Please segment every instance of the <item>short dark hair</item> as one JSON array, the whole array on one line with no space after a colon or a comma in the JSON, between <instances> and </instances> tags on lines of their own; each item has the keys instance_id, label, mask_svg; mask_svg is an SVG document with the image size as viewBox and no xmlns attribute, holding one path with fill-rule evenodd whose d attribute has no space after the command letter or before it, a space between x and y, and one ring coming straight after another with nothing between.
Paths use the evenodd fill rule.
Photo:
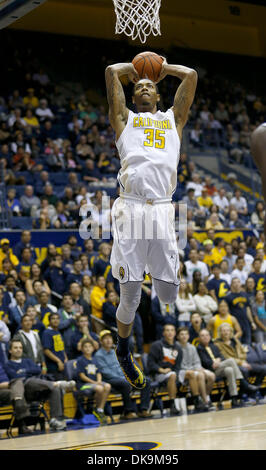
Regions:
<instances>
[{"instance_id":1,"label":"short dark hair","mask_svg":"<svg viewBox=\"0 0 266 470\"><path fill-rule=\"evenodd\" d=\"M179 327L177 330L177 337L179 335L181 331L186 331L189 335L189 328L185 326L181 326L183 327Z\"/></svg>"},{"instance_id":2,"label":"short dark hair","mask_svg":"<svg viewBox=\"0 0 266 470\"><path fill-rule=\"evenodd\" d=\"M84 345L87 343L91 344L94 349L94 345L92 340L88 338L86 338L82 340L81 343L81 347L83 350Z\"/></svg>"},{"instance_id":3,"label":"short dark hair","mask_svg":"<svg viewBox=\"0 0 266 470\"><path fill-rule=\"evenodd\" d=\"M60 319L60 315L56 312L51 312L49 315L49 322L50 322L52 317L55 316L59 317Z\"/></svg>"},{"instance_id":4,"label":"short dark hair","mask_svg":"<svg viewBox=\"0 0 266 470\"><path fill-rule=\"evenodd\" d=\"M174 327L175 331L176 330L176 326L174 324L170 323L166 323L163 327L163 332L167 326L171 326Z\"/></svg>"}]
</instances>

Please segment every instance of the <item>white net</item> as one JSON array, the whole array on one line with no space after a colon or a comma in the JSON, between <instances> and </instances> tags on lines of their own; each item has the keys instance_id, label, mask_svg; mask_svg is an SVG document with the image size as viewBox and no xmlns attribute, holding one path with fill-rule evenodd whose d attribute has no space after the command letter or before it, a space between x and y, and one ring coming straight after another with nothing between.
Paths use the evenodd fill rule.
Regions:
<instances>
[{"instance_id":1,"label":"white net","mask_svg":"<svg viewBox=\"0 0 266 470\"><path fill-rule=\"evenodd\" d=\"M138 36L142 43L146 43L146 39L151 33L155 36L160 35L160 24L159 11L161 4L161 0L113 0L116 16L116 26L115 33L119 34L123 33L135 40Z\"/></svg>"}]
</instances>

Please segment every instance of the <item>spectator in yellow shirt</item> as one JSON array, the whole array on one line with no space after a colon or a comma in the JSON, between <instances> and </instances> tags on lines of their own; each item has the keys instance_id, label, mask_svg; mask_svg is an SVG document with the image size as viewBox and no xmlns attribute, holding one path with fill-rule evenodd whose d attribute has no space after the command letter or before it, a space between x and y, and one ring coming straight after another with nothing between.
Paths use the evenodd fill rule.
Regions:
<instances>
[{"instance_id":1,"label":"spectator in yellow shirt","mask_svg":"<svg viewBox=\"0 0 266 470\"><path fill-rule=\"evenodd\" d=\"M28 125L32 127L39 127L40 125L38 119L35 117L30 109L29 108L26 112L26 116L23 118L27 124Z\"/></svg>"},{"instance_id":2,"label":"spectator in yellow shirt","mask_svg":"<svg viewBox=\"0 0 266 470\"><path fill-rule=\"evenodd\" d=\"M203 261L210 267L211 267L215 264L220 264L220 263L223 259L222 255L221 254L214 251L214 246L212 240L208 239L203 242L203 243L205 251L205 255Z\"/></svg>"},{"instance_id":3,"label":"spectator in yellow shirt","mask_svg":"<svg viewBox=\"0 0 266 470\"><path fill-rule=\"evenodd\" d=\"M214 242L215 248L213 249L213 253L218 257L222 256L222 259L227 255L224 246L225 246L225 242L224 242L223 238L219 237L217 237Z\"/></svg>"},{"instance_id":4,"label":"spectator in yellow shirt","mask_svg":"<svg viewBox=\"0 0 266 470\"><path fill-rule=\"evenodd\" d=\"M29 103L33 108L37 108L39 105L39 101L37 97L35 96L34 95L34 88L30 88L26 91L28 92L27 96L24 97L23 100L24 105L27 106Z\"/></svg>"},{"instance_id":5,"label":"spectator in yellow shirt","mask_svg":"<svg viewBox=\"0 0 266 470\"><path fill-rule=\"evenodd\" d=\"M220 222L217 214L216 213L212 213L208 220L206 222L205 226L206 230L212 228L215 230L220 230L224 228L222 223Z\"/></svg>"},{"instance_id":6,"label":"spectator in yellow shirt","mask_svg":"<svg viewBox=\"0 0 266 470\"><path fill-rule=\"evenodd\" d=\"M3 270L2 263L5 258L9 258L10 261L14 267L18 265L19 264L19 260L18 259L13 253L11 248L10 247L10 243L8 239L2 239L0 243L0 271L2 272Z\"/></svg>"},{"instance_id":7,"label":"spectator in yellow shirt","mask_svg":"<svg viewBox=\"0 0 266 470\"><path fill-rule=\"evenodd\" d=\"M98 276L97 279L96 284L93 288L91 294L91 306L92 312L91 310L92 315L97 317L101 319L102 317L102 310L103 304L106 300L105 295L106 297L106 281L104 277L105 276Z\"/></svg>"},{"instance_id":8,"label":"spectator in yellow shirt","mask_svg":"<svg viewBox=\"0 0 266 470\"><path fill-rule=\"evenodd\" d=\"M203 187L201 196L197 197L197 201L200 207L202 207L206 209L208 209L213 205L213 201L211 197L208 195L208 191L207 188L204 188Z\"/></svg>"}]
</instances>

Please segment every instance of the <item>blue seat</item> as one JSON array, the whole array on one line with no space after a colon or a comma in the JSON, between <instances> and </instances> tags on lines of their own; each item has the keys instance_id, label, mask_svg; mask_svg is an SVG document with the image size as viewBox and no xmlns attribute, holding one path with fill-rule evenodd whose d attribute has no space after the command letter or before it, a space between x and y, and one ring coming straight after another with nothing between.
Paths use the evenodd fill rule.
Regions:
<instances>
[{"instance_id":1,"label":"blue seat","mask_svg":"<svg viewBox=\"0 0 266 470\"><path fill-rule=\"evenodd\" d=\"M32 229L32 218L30 217L23 216L21 217L11 217L11 228L13 229L17 229L28 230Z\"/></svg>"},{"instance_id":2,"label":"blue seat","mask_svg":"<svg viewBox=\"0 0 266 470\"><path fill-rule=\"evenodd\" d=\"M62 185L66 186L66 182L68 178L68 176L66 172L50 172L49 174L49 178L51 182L52 183L59 186Z\"/></svg>"},{"instance_id":3,"label":"blue seat","mask_svg":"<svg viewBox=\"0 0 266 470\"><path fill-rule=\"evenodd\" d=\"M32 174L28 171L21 171L19 172L15 172L16 177L24 177L26 182L26 184L32 185L34 182L34 178Z\"/></svg>"}]
</instances>

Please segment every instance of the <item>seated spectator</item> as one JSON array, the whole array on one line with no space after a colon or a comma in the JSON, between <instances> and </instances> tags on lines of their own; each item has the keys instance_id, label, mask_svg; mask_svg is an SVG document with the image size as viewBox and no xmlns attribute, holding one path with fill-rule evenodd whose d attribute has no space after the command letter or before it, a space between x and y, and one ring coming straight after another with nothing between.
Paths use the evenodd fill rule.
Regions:
<instances>
[{"instance_id":1,"label":"seated spectator","mask_svg":"<svg viewBox=\"0 0 266 470\"><path fill-rule=\"evenodd\" d=\"M32 186L28 185L27 185L25 189L24 195L22 195L20 199L20 203L22 208L22 214L28 217L31 213L32 209L38 209L40 206L40 199L36 196L34 194L34 190Z\"/></svg>"},{"instance_id":2,"label":"seated spectator","mask_svg":"<svg viewBox=\"0 0 266 470\"><path fill-rule=\"evenodd\" d=\"M25 424L24 419L30 415L28 403L25 398L26 395L28 401L36 401L37 397L39 397L41 392L47 391L50 404L50 418L49 425L51 430L61 430L66 429L66 425L63 419L63 412L61 404L61 398L60 391L61 385L58 383L38 378L41 372L41 368L30 359L22 358L23 352L22 342L13 340L10 345L10 359L6 365L6 370L10 383L11 395L13 400L16 416L20 420L19 434L31 434Z\"/></svg>"},{"instance_id":3,"label":"seated spectator","mask_svg":"<svg viewBox=\"0 0 266 470\"><path fill-rule=\"evenodd\" d=\"M190 290L191 291L193 296L198 292L198 288L201 281L202 283L202 276L201 272L197 269L193 272L192 283L193 284L189 284Z\"/></svg>"},{"instance_id":4,"label":"seated spectator","mask_svg":"<svg viewBox=\"0 0 266 470\"><path fill-rule=\"evenodd\" d=\"M70 235L67 241L68 245L69 244L71 251L71 255L73 259L78 258L80 258L79 257L81 253L81 248L82 247L78 246L78 241L76 236L74 235Z\"/></svg>"},{"instance_id":5,"label":"seated spectator","mask_svg":"<svg viewBox=\"0 0 266 470\"><path fill-rule=\"evenodd\" d=\"M111 176L116 172L116 168L112 162L112 160L108 155L107 153L103 152L102 151L99 155L98 163L97 166L102 174L106 176L107 177L108 175Z\"/></svg>"},{"instance_id":6,"label":"seated spectator","mask_svg":"<svg viewBox=\"0 0 266 470\"><path fill-rule=\"evenodd\" d=\"M213 201L211 197L208 195L208 191L206 187L203 187L201 195L197 197L197 201L200 207L206 209L204 210L208 210L213 204Z\"/></svg>"},{"instance_id":7,"label":"seated spectator","mask_svg":"<svg viewBox=\"0 0 266 470\"><path fill-rule=\"evenodd\" d=\"M265 208L263 202L259 201L256 204L254 212L251 215L251 222L253 226L257 229L259 229L263 228L265 215Z\"/></svg>"},{"instance_id":8,"label":"seated spectator","mask_svg":"<svg viewBox=\"0 0 266 470\"><path fill-rule=\"evenodd\" d=\"M47 182L44 187L44 196L42 196L49 200L48 201L49 205L57 206L56 205L58 201L58 198L54 191L53 187L51 183Z\"/></svg>"},{"instance_id":9,"label":"seated spectator","mask_svg":"<svg viewBox=\"0 0 266 470\"><path fill-rule=\"evenodd\" d=\"M231 272L232 279L234 278L238 278L240 281L242 286L245 286L246 281L248 277L248 274L246 270L245 269L245 262L244 258L240 257L237 257L236 262L236 268Z\"/></svg>"},{"instance_id":10,"label":"seated spectator","mask_svg":"<svg viewBox=\"0 0 266 470\"><path fill-rule=\"evenodd\" d=\"M242 194L240 190L238 189L235 190L235 195L230 201L230 205L233 205L235 208L238 214L238 215L242 215L244 216L248 214L247 202L245 198L242 196L240 195Z\"/></svg>"},{"instance_id":11,"label":"seated spectator","mask_svg":"<svg viewBox=\"0 0 266 470\"><path fill-rule=\"evenodd\" d=\"M27 109L26 112L25 116L23 118L27 125L31 127L32 128L39 128L40 126L40 124L37 118L33 113L31 109Z\"/></svg>"},{"instance_id":12,"label":"seated spectator","mask_svg":"<svg viewBox=\"0 0 266 470\"><path fill-rule=\"evenodd\" d=\"M199 342L199 333L201 329L206 328L206 324L199 313L195 312L191 314L191 323L189 327L189 342L195 346L197 346Z\"/></svg>"},{"instance_id":13,"label":"seated spectator","mask_svg":"<svg viewBox=\"0 0 266 470\"><path fill-rule=\"evenodd\" d=\"M212 240L208 239L203 242L204 250L204 255L203 262L208 265L209 269L210 268L215 264L219 263L222 259L222 257L219 253L218 255L214 253L214 245Z\"/></svg>"},{"instance_id":14,"label":"seated spectator","mask_svg":"<svg viewBox=\"0 0 266 470\"><path fill-rule=\"evenodd\" d=\"M56 229L61 229L74 227L76 226L76 222L75 220L71 220L71 217L69 213L66 209L62 201L57 201L56 204L56 212L54 216L52 217L51 222L52 226Z\"/></svg>"},{"instance_id":15,"label":"seated spectator","mask_svg":"<svg viewBox=\"0 0 266 470\"><path fill-rule=\"evenodd\" d=\"M11 335L10 331L5 321L1 320L0 321L0 364L4 365L7 361L8 357L8 346L11 336Z\"/></svg>"},{"instance_id":16,"label":"seated spectator","mask_svg":"<svg viewBox=\"0 0 266 470\"><path fill-rule=\"evenodd\" d=\"M13 250L14 254L20 259L24 248L28 248L31 250L31 254L32 260L33 262L36 258L36 255L34 246L31 243L31 234L30 230L23 230L21 234L21 238L20 240L15 246Z\"/></svg>"},{"instance_id":17,"label":"seated spectator","mask_svg":"<svg viewBox=\"0 0 266 470\"><path fill-rule=\"evenodd\" d=\"M41 339L42 339L42 335L45 328L44 324L41 322L35 306L31 305L28 305L26 309L26 316L27 314L30 318L32 322L32 330L38 334L40 338Z\"/></svg>"},{"instance_id":18,"label":"seated spectator","mask_svg":"<svg viewBox=\"0 0 266 470\"><path fill-rule=\"evenodd\" d=\"M83 277L82 279L83 281L84 276L88 276L91 277L92 273L92 272L89 267L88 256L84 253L82 254L81 254L79 258L81 262L82 265L82 269L81 273Z\"/></svg>"},{"instance_id":19,"label":"seated spectator","mask_svg":"<svg viewBox=\"0 0 266 470\"><path fill-rule=\"evenodd\" d=\"M76 323L79 318L80 314L76 312L73 306L74 304L71 295L68 293L64 293L62 301L61 306L58 311L60 318L59 330L63 338L65 346L66 353L68 357L70 357L71 351L71 338L72 334L76 327Z\"/></svg>"},{"instance_id":20,"label":"seated spectator","mask_svg":"<svg viewBox=\"0 0 266 470\"><path fill-rule=\"evenodd\" d=\"M194 295L194 299L196 306L196 310L202 317L207 325L209 321L213 315L217 310L218 306L216 301L209 295L208 296L208 291L203 281L199 283L198 292Z\"/></svg>"},{"instance_id":21,"label":"seated spectator","mask_svg":"<svg viewBox=\"0 0 266 470\"><path fill-rule=\"evenodd\" d=\"M98 318L102 318L102 314L103 304L105 301L106 290L105 285L106 287L106 282L104 276L100 275L99 275L96 280L96 284L93 288L91 294L91 303L92 315Z\"/></svg>"},{"instance_id":22,"label":"seated spectator","mask_svg":"<svg viewBox=\"0 0 266 470\"><path fill-rule=\"evenodd\" d=\"M44 358L43 350L40 338L37 332L33 330L33 322L31 317L27 313L22 316L21 322L21 329L18 330L13 337L13 340L18 340L22 343L23 351L22 357L25 358L31 359L35 364L39 365L42 369L42 374L46 374L47 370Z\"/></svg>"},{"instance_id":23,"label":"seated spectator","mask_svg":"<svg viewBox=\"0 0 266 470\"><path fill-rule=\"evenodd\" d=\"M183 354L182 353L182 349L176 340L176 329L174 325L170 324L165 324L163 330L163 337L151 344L150 351L148 355L148 368L149 372L155 379L158 382L166 385L170 403L170 416L175 416L181 413L177 410L175 406L175 399L177 395L177 384L179 380L179 376Z\"/></svg>"},{"instance_id":24,"label":"seated spectator","mask_svg":"<svg viewBox=\"0 0 266 470\"><path fill-rule=\"evenodd\" d=\"M234 332L234 338L238 338L241 339L242 333L241 327L240 326L236 318L229 313L228 305L226 301L227 300L221 300L218 305L218 313L213 316L209 321L207 327L207 328L211 333L212 338L215 340L218 336L218 328L219 328L221 324L227 323L233 328Z\"/></svg>"},{"instance_id":25,"label":"seated spectator","mask_svg":"<svg viewBox=\"0 0 266 470\"><path fill-rule=\"evenodd\" d=\"M36 310L39 315L40 319L46 328L49 326L49 317L51 313L55 313L57 312L57 308L49 302L49 297L48 293L44 290L42 290L39 295L39 298L40 304L35 305Z\"/></svg>"},{"instance_id":26,"label":"seated spectator","mask_svg":"<svg viewBox=\"0 0 266 470\"><path fill-rule=\"evenodd\" d=\"M218 194L213 197L213 203L217 205L222 213L225 215L228 213L229 207L229 202L225 195L226 193L225 189L224 188L220 188Z\"/></svg>"},{"instance_id":27,"label":"seated spectator","mask_svg":"<svg viewBox=\"0 0 266 470\"><path fill-rule=\"evenodd\" d=\"M182 350L182 357L181 368L179 374L179 381L183 384L188 383L192 394L195 412L208 411L211 409L212 405L210 398L210 394L215 380L214 374L207 370L203 369L196 347L188 342L189 338L189 331L187 327L180 327L177 331L177 338Z\"/></svg>"},{"instance_id":28,"label":"seated spectator","mask_svg":"<svg viewBox=\"0 0 266 470\"><path fill-rule=\"evenodd\" d=\"M251 363L247 362L247 354L244 346L240 342L239 340L233 337L233 329L229 324L225 323L219 327L218 338L215 343L218 347L225 358L233 358L236 362L246 380L247 380L249 376L256 376L255 384L259 386L262 384L264 377L266 373L266 366L259 363L260 362Z\"/></svg>"},{"instance_id":29,"label":"seated spectator","mask_svg":"<svg viewBox=\"0 0 266 470\"><path fill-rule=\"evenodd\" d=\"M77 283L81 285L82 285L82 283L83 275L81 274L82 268L82 263L80 259L75 259L73 263L73 267L71 271L67 276L66 283L67 281L67 286L70 286L71 283Z\"/></svg>"},{"instance_id":30,"label":"seated spectator","mask_svg":"<svg viewBox=\"0 0 266 470\"><path fill-rule=\"evenodd\" d=\"M257 291L262 290L264 293L266 290L266 281L265 272L261 272L261 268L262 264L260 259L259 258L255 258L252 264L253 268L254 271L250 274L249 273L249 278L253 278L255 283L255 288Z\"/></svg>"},{"instance_id":31,"label":"seated spectator","mask_svg":"<svg viewBox=\"0 0 266 470\"><path fill-rule=\"evenodd\" d=\"M63 261L62 266L65 272L71 272L73 265L73 259L71 255L71 249L69 244L65 244L61 246L61 252Z\"/></svg>"},{"instance_id":32,"label":"seated spectator","mask_svg":"<svg viewBox=\"0 0 266 470\"><path fill-rule=\"evenodd\" d=\"M219 221L219 218L217 214L216 213L212 213L206 221L205 227L206 229L207 230L211 228L215 230L220 230L224 228L223 224Z\"/></svg>"},{"instance_id":33,"label":"seated spectator","mask_svg":"<svg viewBox=\"0 0 266 470\"><path fill-rule=\"evenodd\" d=\"M91 145L88 144L88 141L87 136L83 135L81 135L79 141L79 142L76 146L75 150L77 155L80 159L84 160L88 159L88 157L94 158L94 153L92 148Z\"/></svg>"},{"instance_id":34,"label":"seated spectator","mask_svg":"<svg viewBox=\"0 0 266 470\"><path fill-rule=\"evenodd\" d=\"M39 103L39 107L36 109L35 113L40 122L41 123L45 121L47 119L53 120L55 116L54 115L50 108L48 107L48 103L46 99L41 99Z\"/></svg>"},{"instance_id":35,"label":"seated spectator","mask_svg":"<svg viewBox=\"0 0 266 470\"><path fill-rule=\"evenodd\" d=\"M234 268L236 259L238 257L234 254L233 253L233 249L232 245L227 243L226 245L225 243L225 250L226 254L223 259L225 261L227 261L228 265L228 271L231 275L232 278L232 272Z\"/></svg>"},{"instance_id":36,"label":"seated spectator","mask_svg":"<svg viewBox=\"0 0 266 470\"><path fill-rule=\"evenodd\" d=\"M230 275L228 271L229 269L229 264L227 260L228 259L225 259L221 261L220 266L221 271L220 274L220 279L221 279L227 282L227 283L230 287L232 278L231 273Z\"/></svg>"},{"instance_id":37,"label":"seated spectator","mask_svg":"<svg viewBox=\"0 0 266 470\"><path fill-rule=\"evenodd\" d=\"M229 309L231 315L235 316L242 330L242 334L241 341L244 344L251 344L251 332L256 329L256 325L253 319L249 301L247 294L244 291L241 285L239 278L232 277L231 288L231 292L227 295L225 300L227 301Z\"/></svg>"},{"instance_id":38,"label":"seated spectator","mask_svg":"<svg viewBox=\"0 0 266 470\"><path fill-rule=\"evenodd\" d=\"M14 267L15 267L19 264L19 260L13 253L12 248L10 248L10 241L6 238L2 238L0 244L0 271L3 271L3 267L2 265L3 261L5 258L9 258L9 259Z\"/></svg>"},{"instance_id":39,"label":"seated spectator","mask_svg":"<svg viewBox=\"0 0 266 470\"><path fill-rule=\"evenodd\" d=\"M117 360L114 348L113 339L110 330L102 330L99 335L101 346L94 356L96 364L102 376L104 381L108 382L116 393L121 393L122 395L124 407L123 415L123 419L131 419L135 417L134 413L135 407L130 395L132 388L125 378ZM140 411L139 409L138 416L142 418L148 418L152 415L148 411L150 400L150 380L148 379L146 386L141 392Z\"/></svg>"},{"instance_id":40,"label":"seated spectator","mask_svg":"<svg viewBox=\"0 0 266 470\"><path fill-rule=\"evenodd\" d=\"M32 256L30 248L27 248L27 247L22 250L20 263L16 266L16 270L17 270L19 278L23 284L24 286L26 282L30 277L32 263L33 265Z\"/></svg>"},{"instance_id":41,"label":"seated spectator","mask_svg":"<svg viewBox=\"0 0 266 470\"><path fill-rule=\"evenodd\" d=\"M35 296L36 294L35 289L34 291L33 285L34 281L40 281L42 284L44 290L50 295L50 289L47 282L43 278L39 264L35 263L33 263L30 267L30 275L28 279L26 280L25 285L26 293L30 296ZM29 250L29 248L26 249Z\"/></svg>"},{"instance_id":42,"label":"seated spectator","mask_svg":"<svg viewBox=\"0 0 266 470\"><path fill-rule=\"evenodd\" d=\"M195 192L194 194L196 198L200 196L201 196L202 191L203 187L200 176L198 173L194 172L193 174L192 172L192 181L189 182L186 187L187 191L191 188L192 188L196 191Z\"/></svg>"},{"instance_id":43,"label":"seated spectator","mask_svg":"<svg viewBox=\"0 0 266 470\"><path fill-rule=\"evenodd\" d=\"M151 314L155 325L156 339L160 339L162 336L164 330L164 326L168 324L172 324L176 328L178 325L178 313L176 309L176 304L174 303L170 304L166 304L160 300L157 295L151 300Z\"/></svg>"},{"instance_id":44,"label":"seated spectator","mask_svg":"<svg viewBox=\"0 0 266 470\"><path fill-rule=\"evenodd\" d=\"M50 216L48 207L47 207L40 209L38 218L33 219L32 224L33 228L36 229L43 230L47 230L52 228Z\"/></svg>"},{"instance_id":45,"label":"seated spectator","mask_svg":"<svg viewBox=\"0 0 266 470\"><path fill-rule=\"evenodd\" d=\"M91 276L85 274L82 278L82 296L86 302L90 305L91 301L91 294L93 287L92 280Z\"/></svg>"},{"instance_id":46,"label":"seated spectator","mask_svg":"<svg viewBox=\"0 0 266 470\"><path fill-rule=\"evenodd\" d=\"M206 329L202 329L199 334L199 344L197 347L198 353L204 368L213 371L217 378L224 377L227 379L232 409L240 406L238 399L237 384L236 380L240 380L240 392L254 393L257 389L257 388L247 382L244 378L235 360L232 358L225 359L222 353L215 343L211 339L210 332Z\"/></svg>"},{"instance_id":47,"label":"seated spectator","mask_svg":"<svg viewBox=\"0 0 266 470\"><path fill-rule=\"evenodd\" d=\"M0 308L0 319L2 319L1 316L1 312L2 308L6 308L5 306L10 307L8 308L16 306L15 294L17 289L16 284L15 278L11 275L10 274L5 277L5 281L4 286L5 284L5 290L2 301L0 303L1 307Z\"/></svg>"},{"instance_id":48,"label":"seated spectator","mask_svg":"<svg viewBox=\"0 0 266 470\"><path fill-rule=\"evenodd\" d=\"M111 268L110 259L111 248L110 244L106 243L101 243L99 246L99 256L97 257L91 257L90 264L91 269L92 267L92 271L93 281L96 282L96 277L101 275L102 277L103 275L106 280L111 280L110 276L111 272Z\"/></svg>"},{"instance_id":49,"label":"seated spectator","mask_svg":"<svg viewBox=\"0 0 266 470\"><path fill-rule=\"evenodd\" d=\"M0 407L5 406L11 405L12 403L12 397L11 392L9 388L9 380L4 369L3 365L0 360ZM21 431L22 423L20 424L18 423L19 432L21 435ZM18 417L16 415L16 421L18 422Z\"/></svg>"},{"instance_id":50,"label":"seated spectator","mask_svg":"<svg viewBox=\"0 0 266 470\"><path fill-rule=\"evenodd\" d=\"M224 223L224 227L232 229L243 228L245 227L245 223L238 217L238 214L236 210L232 209L229 212L229 219L226 219Z\"/></svg>"},{"instance_id":51,"label":"seated spectator","mask_svg":"<svg viewBox=\"0 0 266 470\"><path fill-rule=\"evenodd\" d=\"M220 278L221 273L221 269L219 264L214 264L211 269L212 273L208 282L206 286L209 293L213 298L216 302L217 302L228 294L230 290L230 287L228 283L224 280Z\"/></svg>"},{"instance_id":52,"label":"seated spectator","mask_svg":"<svg viewBox=\"0 0 266 470\"><path fill-rule=\"evenodd\" d=\"M108 293L107 291L105 302L103 303L102 310L103 313L102 318L108 327L112 327L116 328L117 327L116 320L116 314L117 308L119 304L119 299L117 295L114 291L109 291Z\"/></svg>"},{"instance_id":53,"label":"seated spectator","mask_svg":"<svg viewBox=\"0 0 266 470\"><path fill-rule=\"evenodd\" d=\"M35 91L34 88L28 88L27 91L27 95L23 98L23 102L24 106L28 106L26 105L31 104L33 108L37 108L39 104L39 100L38 99L34 94Z\"/></svg>"},{"instance_id":54,"label":"seated spectator","mask_svg":"<svg viewBox=\"0 0 266 470\"><path fill-rule=\"evenodd\" d=\"M6 206L7 210L11 213L12 216L20 216L21 214L21 206L19 201L20 200L16 198L16 190L12 188L9 188L7 192Z\"/></svg>"},{"instance_id":55,"label":"seated spectator","mask_svg":"<svg viewBox=\"0 0 266 470\"><path fill-rule=\"evenodd\" d=\"M83 313L90 317L91 311L90 305L86 302L81 294L82 294L82 290L81 285L78 285L80 284L73 282L75 283L70 284L69 288L69 292L71 296L74 303L73 307L76 313L80 313L81 314Z\"/></svg>"},{"instance_id":56,"label":"seated spectator","mask_svg":"<svg viewBox=\"0 0 266 470\"><path fill-rule=\"evenodd\" d=\"M189 255L189 260L185 262L186 269L187 275L187 279L188 283L192 284L192 277L193 273L196 269L200 271L202 276L203 281L207 281L209 274L207 265L205 263L198 260L198 255L197 250L193 249L191 249Z\"/></svg>"},{"instance_id":57,"label":"seated spectator","mask_svg":"<svg viewBox=\"0 0 266 470\"><path fill-rule=\"evenodd\" d=\"M245 291L248 297L249 302L252 308L252 313L253 311L253 305L255 301L255 297L256 293L255 284L254 278L252 278L249 276L246 282L245 289Z\"/></svg>"},{"instance_id":58,"label":"seated spectator","mask_svg":"<svg viewBox=\"0 0 266 470\"><path fill-rule=\"evenodd\" d=\"M190 137L190 141L194 147L202 148L203 146L203 132L201 128L201 124L198 122L196 122L193 129L191 130L189 135Z\"/></svg>"},{"instance_id":59,"label":"seated spectator","mask_svg":"<svg viewBox=\"0 0 266 470\"><path fill-rule=\"evenodd\" d=\"M247 247L245 242L240 242L239 245L237 252L237 256L244 259L244 268L248 274L252 269L252 264L254 260L254 257L246 252L247 251Z\"/></svg>"},{"instance_id":60,"label":"seated spectator","mask_svg":"<svg viewBox=\"0 0 266 470\"><path fill-rule=\"evenodd\" d=\"M262 290L258 290L256 294L254 307L253 312L254 317L254 321L257 327L258 328L254 331L254 335L256 343L262 343L266 341L266 317L265 298L264 294Z\"/></svg>"},{"instance_id":61,"label":"seated spectator","mask_svg":"<svg viewBox=\"0 0 266 470\"><path fill-rule=\"evenodd\" d=\"M185 280L181 278L180 282L179 291L175 302L179 313L178 318L178 323L179 327L184 326L189 326L190 324L190 318L192 313L196 311L196 305L193 298L191 293L190 292L189 286Z\"/></svg>"},{"instance_id":62,"label":"seated spectator","mask_svg":"<svg viewBox=\"0 0 266 470\"><path fill-rule=\"evenodd\" d=\"M92 342L89 338L82 341L82 356L79 357L77 361L77 373L78 377L77 386L78 390L88 398L95 397L96 407L92 410L95 417L99 420L101 424L107 424L107 419L104 413L104 408L109 394L111 390L111 385L102 381L102 376L97 367L95 360L92 356L94 351L94 347Z\"/></svg>"},{"instance_id":63,"label":"seated spectator","mask_svg":"<svg viewBox=\"0 0 266 470\"><path fill-rule=\"evenodd\" d=\"M8 326L11 332L12 336L15 332L21 325L21 320L26 311L27 304L26 303L26 296L23 289L18 289L15 294L16 306L14 307L10 307L9 310L9 321Z\"/></svg>"},{"instance_id":64,"label":"seated spectator","mask_svg":"<svg viewBox=\"0 0 266 470\"><path fill-rule=\"evenodd\" d=\"M82 353L81 348L81 344L83 339L88 339L92 340L95 351L97 351L99 347L99 343L98 343L96 334L90 331L89 326L89 320L87 314L81 314L76 317L76 321L75 330L71 332L70 341L70 358L75 358L79 357Z\"/></svg>"},{"instance_id":65,"label":"seated spectator","mask_svg":"<svg viewBox=\"0 0 266 470\"><path fill-rule=\"evenodd\" d=\"M62 266L63 262L62 255L56 253L56 254L49 262L49 267L45 270L44 274L44 278L47 282L51 290L55 292L60 295L64 295L66 288L66 281L68 272L64 270Z\"/></svg>"}]
</instances>

